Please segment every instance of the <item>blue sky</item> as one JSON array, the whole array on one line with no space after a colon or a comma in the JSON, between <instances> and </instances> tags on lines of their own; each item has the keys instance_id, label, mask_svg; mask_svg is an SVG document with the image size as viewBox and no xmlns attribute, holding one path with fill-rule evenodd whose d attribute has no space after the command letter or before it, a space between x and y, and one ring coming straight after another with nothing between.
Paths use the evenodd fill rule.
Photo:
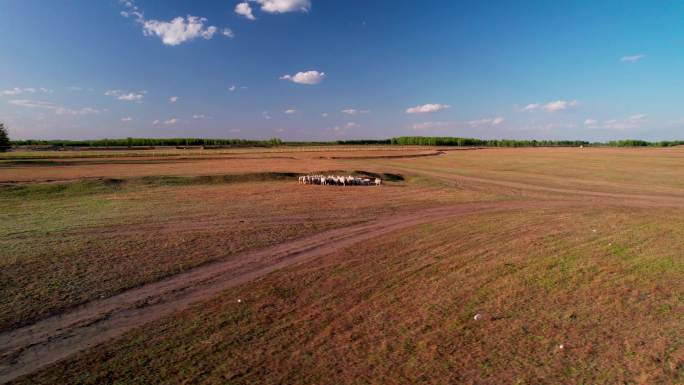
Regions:
<instances>
[{"instance_id":1,"label":"blue sky","mask_svg":"<svg viewBox=\"0 0 684 385\"><path fill-rule=\"evenodd\" d=\"M12 138L74 139L111 137L182 137L280 138L290 140L313 140L390 137L400 135L431 135L497 138L574 139L600 140L630 138L654 139L684 139L684 1L398 1L268 0L164 1L74 0L68 1L4 0L0 6L0 120L8 124Z\"/></svg>"}]
</instances>

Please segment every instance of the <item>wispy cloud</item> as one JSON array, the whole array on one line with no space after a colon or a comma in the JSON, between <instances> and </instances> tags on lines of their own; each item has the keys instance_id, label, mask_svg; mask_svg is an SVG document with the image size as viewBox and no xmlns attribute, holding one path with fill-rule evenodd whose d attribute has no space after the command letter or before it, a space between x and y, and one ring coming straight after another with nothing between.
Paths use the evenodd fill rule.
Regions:
<instances>
[{"instance_id":1,"label":"wispy cloud","mask_svg":"<svg viewBox=\"0 0 684 385\"><path fill-rule=\"evenodd\" d=\"M32 87L22 88L15 87L13 88L0 91L0 96L14 96L22 94L48 93L52 93L53 91L49 89L43 87L35 88Z\"/></svg>"},{"instance_id":2,"label":"wispy cloud","mask_svg":"<svg viewBox=\"0 0 684 385\"><path fill-rule=\"evenodd\" d=\"M620 60L622 62L634 63L639 61L645 58L645 55L641 54L636 54L638 55L625 56L621 57Z\"/></svg>"},{"instance_id":3,"label":"wispy cloud","mask_svg":"<svg viewBox=\"0 0 684 385\"><path fill-rule=\"evenodd\" d=\"M413 107L407 108L405 112L408 114L416 114L431 113L450 108L452 106L445 104L436 104L430 103L428 104L420 105Z\"/></svg>"},{"instance_id":4,"label":"wispy cloud","mask_svg":"<svg viewBox=\"0 0 684 385\"><path fill-rule=\"evenodd\" d=\"M491 126L497 126L503 123L506 120L502 117L495 117L491 118L483 118L475 120L468 121L468 125L472 127Z\"/></svg>"},{"instance_id":5,"label":"wispy cloud","mask_svg":"<svg viewBox=\"0 0 684 385\"><path fill-rule=\"evenodd\" d=\"M100 110L89 107L79 108L75 109L64 107L50 102L31 100L19 99L17 100L9 100L9 104L25 108L42 109L54 111L57 115L69 115L73 116L80 115L95 115L100 113Z\"/></svg>"},{"instance_id":6,"label":"wispy cloud","mask_svg":"<svg viewBox=\"0 0 684 385\"><path fill-rule=\"evenodd\" d=\"M121 117L121 122L129 122L133 120L131 117L123 117L122 119Z\"/></svg>"},{"instance_id":7,"label":"wispy cloud","mask_svg":"<svg viewBox=\"0 0 684 385\"><path fill-rule=\"evenodd\" d=\"M169 102L171 103L175 103L181 98L177 96L173 96L169 98Z\"/></svg>"},{"instance_id":8,"label":"wispy cloud","mask_svg":"<svg viewBox=\"0 0 684 385\"><path fill-rule=\"evenodd\" d=\"M223 36L230 38L234 38L235 36L234 32L229 28L224 28L222 31Z\"/></svg>"},{"instance_id":9,"label":"wispy cloud","mask_svg":"<svg viewBox=\"0 0 684 385\"><path fill-rule=\"evenodd\" d=\"M336 126L332 128L334 132L340 133L346 130L361 127L358 123L354 122L348 122L344 124Z\"/></svg>"},{"instance_id":10,"label":"wispy cloud","mask_svg":"<svg viewBox=\"0 0 684 385\"><path fill-rule=\"evenodd\" d=\"M578 102L575 100L569 101L561 100L557 100L545 104L535 103L529 104L523 108L523 111L527 111L544 110L548 112L554 112L566 110L574 108L578 106Z\"/></svg>"},{"instance_id":11,"label":"wispy cloud","mask_svg":"<svg viewBox=\"0 0 684 385\"><path fill-rule=\"evenodd\" d=\"M288 109L284 111L284 113L289 115L297 113L297 110L295 109Z\"/></svg>"},{"instance_id":12,"label":"wispy cloud","mask_svg":"<svg viewBox=\"0 0 684 385\"><path fill-rule=\"evenodd\" d=\"M106 90L104 94L106 96L116 97L117 100L135 102L141 103L143 98L147 91L131 92L124 92L120 90Z\"/></svg>"},{"instance_id":13,"label":"wispy cloud","mask_svg":"<svg viewBox=\"0 0 684 385\"><path fill-rule=\"evenodd\" d=\"M322 82L326 76L325 72L321 72L314 70L309 70L311 71L299 72L294 75L287 74L280 77L281 80L287 80L298 84L313 85L318 84Z\"/></svg>"},{"instance_id":14,"label":"wispy cloud","mask_svg":"<svg viewBox=\"0 0 684 385\"><path fill-rule=\"evenodd\" d=\"M601 121L599 121L593 118L587 118L584 122L585 127L591 129L623 130L633 129L642 126L646 121L646 114L635 114L623 119L612 119Z\"/></svg>"},{"instance_id":15,"label":"wispy cloud","mask_svg":"<svg viewBox=\"0 0 684 385\"><path fill-rule=\"evenodd\" d=\"M425 122L422 122L413 124L410 128L415 131L420 131L431 130L431 129L447 127L455 124L452 122L429 121Z\"/></svg>"},{"instance_id":16,"label":"wispy cloud","mask_svg":"<svg viewBox=\"0 0 684 385\"><path fill-rule=\"evenodd\" d=\"M503 117L488 117L466 121L429 121L416 123L411 126L411 129L417 131L422 131L441 128L464 128L495 127L500 125L506 121Z\"/></svg>"},{"instance_id":17,"label":"wispy cloud","mask_svg":"<svg viewBox=\"0 0 684 385\"><path fill-rule=\"evenodd\" d=\"M164 121L165 126L166 125L174 125L180 121L176 118L171 118Z\"/></svg>"},{"instance_id":18,"label":"wispy cloud","mask_svg":"<svg viewBox=\"0 0 684 385\"><path fill-rule=\"evenodd\" d=\"M345 109L341 111L341 112L345 114L352 115L365 114L370 113L370 110L361 110L349 108L350 109Z\"/></svg>"}]
</instances>

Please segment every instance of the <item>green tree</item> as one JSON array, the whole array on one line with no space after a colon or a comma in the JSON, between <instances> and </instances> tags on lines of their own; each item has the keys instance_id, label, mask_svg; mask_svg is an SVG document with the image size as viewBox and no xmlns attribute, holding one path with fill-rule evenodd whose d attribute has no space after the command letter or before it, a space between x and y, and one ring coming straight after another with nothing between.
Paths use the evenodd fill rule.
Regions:
<instances>
[{"instance_id":1,"label":"green tree","mask_svg":"<svg viewBox=\"0 0 684 385\"><path fill-rule=\"evenodd\" d=\"M11 147L8 133L3 123L0 122L0 152L3 152L7 150Z\"/></svg>"}]
</instances>

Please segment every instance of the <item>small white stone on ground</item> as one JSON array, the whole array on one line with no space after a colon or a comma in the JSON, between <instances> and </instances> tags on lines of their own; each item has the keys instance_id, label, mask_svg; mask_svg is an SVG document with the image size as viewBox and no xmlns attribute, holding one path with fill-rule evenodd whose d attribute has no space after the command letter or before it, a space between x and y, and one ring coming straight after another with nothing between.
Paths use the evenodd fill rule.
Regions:
<instances>
[{"instance_id":1,"label":"small white stone on ground","mask_svg":"<svg viewBox=\"0 0 684 385\"><path fill-rule=\"evenodd\" d=\"M237 302L240 303L243 301L240 299L238 299Z\"/></svg>"},{"instance_id":2,"label":"small white stone on ground","mask_svg":"<svg viewBox=\"0 0 684 385\"><path fill-rule=\"evenodd\" d=\"M480 320L482 317L482 315L478 313L478 315L477 313L474 317L474 320Z\"/></svg>"},{"instance_id":3,"label":"small white stone on ground","mask_svg":"<svg viewBox=\"0 0 684 385\"><path fill-rule=\"evenodd\" d=\"M560 344L558 348L560 349L558 350L563 350L564 348L564 344Z\"/></svg>"}]
</instances>

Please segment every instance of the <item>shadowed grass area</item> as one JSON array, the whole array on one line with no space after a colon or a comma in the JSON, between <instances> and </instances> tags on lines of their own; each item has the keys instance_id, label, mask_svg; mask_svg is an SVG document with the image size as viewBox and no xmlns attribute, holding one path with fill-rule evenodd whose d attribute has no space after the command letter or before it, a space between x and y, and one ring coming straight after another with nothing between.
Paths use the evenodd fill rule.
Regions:
<instances>
[{"instance_id":1,"label":"shadowed grass area","mask_svg":"<svg viewBox=\"0 0 684 385\"><path fill-rule=\"evenodd\" d=\"M115 192L124 189L133 189L141 187L182 186L219 184L224 183L240 183L266 181L288 180L295 179L298 174L292 173L265 172L261 173L197 176L150 176L122 179L106 178L91 180L82 180L64 183L47 183L0 186L0 200L4 197L11 198L21 197L26 198L43 198L58 195L83 195Z\"/></svg>"},{"instance_id":2,"label":"shadowed grass area","mask_svg":"<svg viewBox=\"0 0 684 385\"><path fill-rule=\"evenodd\" d=\"M182 186L261 182L270 181L294 180L301 174L289 172L263 172L257 173L196 176L147 176L127 179L105 178L89 180L81 180L64 183L42 183L0 186L0 199L7 198L20 198L37 199L58 196L73 196L108 193L145 187ZM403 176L396 174L361 171L328 170L319 172L324 175L333 174L363 176L378 178L392 182L404 181Z\"/></svg>"},{"instance_id":3,"label":"shadowed grass area","mask_svg":"<svg viewBox=\"0 0 684 385\"><path fill-rule=\"evenodd\" d=\"M87 351L16 383L21 384L51 384L69 380L76 384L126 383L335 384L386 383L561 384L678 383L684 380L684 341L679 330L684 319L684 271L677 261L684 248L677 240L684 236L684 220L672 212L625 208L605 210L584 209L568 214L553 209L476 215L409 228L300 266L271 274L265 279L230 290L215 299L127 334L122 338ZM640 251L630 258L614 254L614 245ZM678 237L666 242L663 233ZM661 267L644 270L643 265Z\"/></svg>"}]
</instances>

